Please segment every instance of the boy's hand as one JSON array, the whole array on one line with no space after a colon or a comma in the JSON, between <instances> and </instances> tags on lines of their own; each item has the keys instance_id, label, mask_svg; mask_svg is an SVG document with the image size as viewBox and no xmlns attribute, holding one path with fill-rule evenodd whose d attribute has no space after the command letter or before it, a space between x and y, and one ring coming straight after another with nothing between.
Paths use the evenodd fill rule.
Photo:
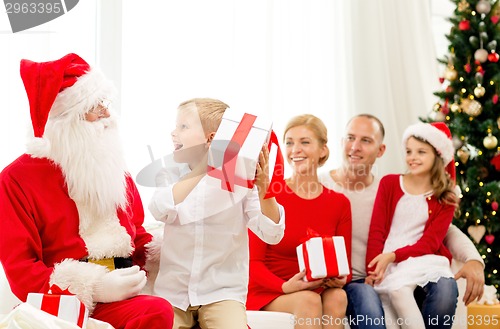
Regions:
<instances>
[{"instance_id":1,"label":"boy's hand","mask_svg":"<svg viewBox=\"0 0 500 329\"><path fill-rule=\"evenodd\" d=\"M256 179L255 183L257 186L259 193L259 197L262 199L265 195L269 187L270 182L269 177L269 153L268 148L266 142L262 147L261 151L259 155L259 160L257 164L256 171Z\"/></svg>"},{"instance_id":2,"label":"boy's hand","mask_svg":"<svg viewBox=\"0 0 500 329\"><path fill-rule=\"evenodd\" d=\"M276 223L278 223L280 219L280 215L277 202L274 197L265 199L266 194L270 184L269 175L269 153L268 148L266 142L262 147L259 157L259 161L256 168L256 176L255 185L257 186L261 208L261 212L266 216Z\"/></svg>"}]
</instances>

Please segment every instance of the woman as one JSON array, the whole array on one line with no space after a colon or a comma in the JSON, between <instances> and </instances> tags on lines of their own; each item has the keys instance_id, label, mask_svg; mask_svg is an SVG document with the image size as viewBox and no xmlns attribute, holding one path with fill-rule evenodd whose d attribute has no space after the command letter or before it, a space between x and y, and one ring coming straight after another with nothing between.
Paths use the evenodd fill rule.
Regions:
<instances>
[{"instance_id":1,"label":"woman","mask_svg":"<svg viewBox=\"0 0 500 329\"><path fill-rule=\"evenodd\" d=\"M350 203L345 196L324 187L318 180L317 171L328 159L329 151L327 144L327 130L321 119L309 114L293 117L286 126L284 137L287 161L293 169L292 176L279 185L273 187L275 192L279 189L276 199L285 208L286 220L285 236L278 245L267 245L250 232L250 276L247 309L252 310L278 311L292 313L295 317L295 328L343 328L343 321L347 305L347 297L342 287L350 280L350 276L333 278L327 278L309 282L304 281L305 272L300 272L295 248L306 239L306 230L311 229L321 236L344 236L350 265L351 243L351 214Z\"/></svg>"}]
</instances>

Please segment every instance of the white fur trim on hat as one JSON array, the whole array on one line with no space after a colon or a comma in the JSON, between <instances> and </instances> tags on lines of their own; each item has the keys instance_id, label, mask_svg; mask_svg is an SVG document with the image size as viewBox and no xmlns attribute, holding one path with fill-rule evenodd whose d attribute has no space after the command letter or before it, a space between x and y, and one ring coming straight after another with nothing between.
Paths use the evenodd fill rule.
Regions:
<instances>
[{"instance_id":1,"label":"white fur trim on hat","mask_svg":"<svg viewBox=\"0 0 500 329\"><path fill-rule=\"evenodd\" d=\"M49 140L45 138L32 137L30 138L29 138L26 144L26 153L31 155L32 157L37 158L46 158L50 157L51 145Z\"/></svg>"},{"instance_id":2,"label":"white fur trim on hat","mask_svg":"<svg viewBox=\"0 0 500 329\"><path fill-rule=\"evenodd\" d=\"M426 141L434 147L439 155L443 159L445 166L453 160L454 156L454 149L452 141L444 132L430 124L422 123L417 123L408 127L403 134L403 145L405 145L409 137L414 136L418 137Z\"/></svg>"},{"instance_id":3,"label":"white fur trim on hat","mask_svg":"<svg viewBox=\"0 0 500 329\"><path fill-rule=\"evenodd\" d=\"M111 81L107 79L99 69L92 68L85 74L80 76L74 84L60 92L56 98L49 113L49 118L51 117L68 114L82 116L90 110L101 101L108 100L116 94L115 88Z\"/></svg>"}]
</instances>

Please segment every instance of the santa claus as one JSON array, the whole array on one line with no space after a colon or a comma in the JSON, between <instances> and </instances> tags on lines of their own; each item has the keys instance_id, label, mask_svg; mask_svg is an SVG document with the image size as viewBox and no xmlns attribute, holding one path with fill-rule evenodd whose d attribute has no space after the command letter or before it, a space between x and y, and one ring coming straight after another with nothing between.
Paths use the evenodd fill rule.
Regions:
<instances>
[{"instance_id":1,"label":"santa claus","mask_svg":"<svg viewBox=\"0 0 500 329\"><path fill-rule=\"evenodd\" d=\"M0 260L13 293L24 302L30 292L47 292L52 285L68 290L79 298L91 311L91 317L107 322L116 328L171 328L173 319L172 306L162 298L139 294L146 283L145 265L151 236L143 227L144 211L138 191L126 168L115 117L107 104L114 92L112 85L97 69L91 67L76 54L69 54L58 60L49 62L21 61L21 75L28 96L34 136L28 143L28 151L13 162L0 173Z\"/></svg>"}]
</instances>

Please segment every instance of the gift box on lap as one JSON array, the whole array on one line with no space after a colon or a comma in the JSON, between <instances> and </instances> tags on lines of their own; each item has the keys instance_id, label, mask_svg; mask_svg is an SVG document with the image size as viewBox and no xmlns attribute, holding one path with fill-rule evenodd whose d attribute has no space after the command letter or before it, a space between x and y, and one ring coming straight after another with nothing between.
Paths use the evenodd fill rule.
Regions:
<instances>
[{"instance_id":1,"label":"gift box on lap","mask_svg":"<svg viewBox=\"0 0 500 329\"><path fill-rule=\"evenodd\" d=\"M305 281L313 281L318 279L334 277L345 276L350 274L350 269L346 250L344 237L340 236L326 237L313 236L308 238L305 242L296 247L299 266L300 271L306 269Z\"/></svg>"},{"instance_id":2,"label":"gift box on lap","mask_svg":"<svg viewBox=\"0 0 500 329\"><path fill-rule=\"evenodd\" d=\"M242 186L248 188L252 188L255 177L256 167L259 159L259 155L263 144L268 141L271 132L272 122L266 118L228 108L225 112L220 125L212 141L209 149L208 166L208 175L217 179L222 189L230 191L234 191L234 185Z\"/></svg>"},{"instance_id":3,"label":"gift box on lap","mask_svg":"<svg viewBox=\"0 0 500 329\"><path fill-rule=\"evenodd\" d=\"M70 294L67 290L63 291L59 289L55 289L52 285L51 290L48 294L34 293L29 293L27 299L27 303L33 306L57 317L75 324L82 328L86 328L86 326L89 314L88 310L82 302L74 295Z\"/></svg>"},{"instance_id":4,"label":"gift box on lap","mask_svg":"<svg viewBox=\"0 0 500 329\"><path fill-rule=\"evenodd\" d=\"M490 305L485 304L485 305L473 303L467 306L467 316L466 320L468 329L500 329L500 304Z\"/></svg>"}]
</instances>

